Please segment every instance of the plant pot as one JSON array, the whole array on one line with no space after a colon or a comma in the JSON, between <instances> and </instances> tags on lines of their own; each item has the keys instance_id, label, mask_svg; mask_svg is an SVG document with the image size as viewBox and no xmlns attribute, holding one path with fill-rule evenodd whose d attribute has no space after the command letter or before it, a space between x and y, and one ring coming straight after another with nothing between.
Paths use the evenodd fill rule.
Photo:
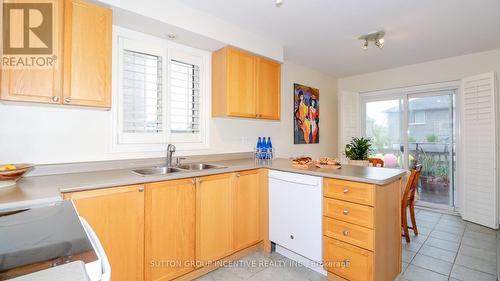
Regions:
<instances>
[{"instance_id":1,"label":"plant pot","mask_svg":"<svg viewBox=\"0 0 500 281\"><path fill-rule=\"evenodd\" d=\"M349 158L348 163L349 165L362 166L369 166L369 161L367 160L350 160Z\"/></svg>"}]
</instances>

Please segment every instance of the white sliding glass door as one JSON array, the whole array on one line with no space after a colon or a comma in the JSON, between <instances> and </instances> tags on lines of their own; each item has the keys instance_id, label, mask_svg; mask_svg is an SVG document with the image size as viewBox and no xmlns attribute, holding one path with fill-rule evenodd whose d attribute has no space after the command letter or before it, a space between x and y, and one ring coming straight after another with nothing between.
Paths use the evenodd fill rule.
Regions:
<instances>
[{"instance_id":1,"label":"white sliding glass door","mask_svg":"<svg viewBox=\"0 0 500 281\"><path fill-rule=\"evenodd\" d=\"M420 181L418 185L418 204L443 209L454 209L455 203L455 190L454 185L456 129L455 120L455 97L458 86L446 85L446 87L418 87L361 94L360 98L361 108L361 126L363 135L373 139L374 153L370 156L384 159L384 166L408 169L416 164L422 164L423 168Z\"/></svg>"},{"instance_id":2,"label":"white sliding glass door","mask_svg":"<svg viewBox=\"0 0 500 281\"><path fill-rule=\"evenodd\" d=\"M454 205L455 138L454 129L454 102L455 90L448 90L446 91L430 92L408 95L408 124L407 122L408 141L407 148L409 156L408 157L410 165L418 164L422 164L422 171L420 180L418 184L418 191L420 203L437 204L443 207L447 206L452 208Z\"/></svg>"},{"instance_id":3,"label":"white sliding glass door","mask_svg":"<svg viewBox=\"0 0 500 281\"><path fill-rule=\"evenodd\" d=\"M404 168L404 150L402 136L402 124L401 120L403 115L402 104L402 99L389 99L387 100L380 100L366 101L364 105L364 135L371 138L372 140L374 150L371 157L377 158L381 158L384 162L385 167Z\"/></svg>"}]
</instances>

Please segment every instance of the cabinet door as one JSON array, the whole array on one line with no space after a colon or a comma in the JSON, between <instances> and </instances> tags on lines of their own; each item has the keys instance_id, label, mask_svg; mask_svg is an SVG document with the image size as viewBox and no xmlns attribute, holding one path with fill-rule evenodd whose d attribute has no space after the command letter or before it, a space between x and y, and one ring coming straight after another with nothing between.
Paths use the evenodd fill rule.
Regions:
<instances>
[{"instance_id":1,"label":"cabinet door","mask_svg":"<svg viewBox=\"0 0 500 281\"><path fill-rule=\"evenodd\" d=\"M280 119L280 108L281 86L281 66L280 64L270 60L262 58L257 58L257 81L256 94L257 116L259 118L278 120Z\"/></svg>"},{"instance_id":2,"label":"cabinet door","mask_svg":"<svg viewBox=\"0 0 500 281\"><path fill-rule=\"evenodd\" d=\"M81 0L65 0L64 64L64 98L63 103L73 105L100 107L111 107L111 85L112 29L112 10Z\"/></svg>"},{"instance_id":3,"label":"cabinet door","mask_svg":"<svg viewBox=\"0 0 500 281\"><path fill-rule=\"evenodd\" d=\"M112 281L119 281L131 280L132 281L143 280L144 250L144 199L143 186L139 185L132 186L102 189L72 193L64 197L72 199L80 216L84 217L94 230L103 246L110 263L112 270Z\"/></svg>"},{"instance_id":4,"label":"cabinet door","mask_svg":"<svg viewBox=\"0 0 500 281\"><path fill-rule=\"evenodd\" d=\"M231 187L232 178L232 174L222 174L220 175L203 177L199 179L196 188L196 260L202 263L214 261L231 254L233 247L232 239L233 235L232 186Z\"/></svg>"},{"instance_id":5,"label":"cabinet door","mask_svg":"<svg viewBox=\"0 0 500 281\"><path fill-rule=\"evenodd\" d=\"M235 250L239 250L255 244L260 241L260 175L258 170L241 172L236 174L235 197L235 210L234 223L235 227L234 234L234 240Z\"/></svg>"},{"instance_id":6,"label":"cabinet door","mask_svg":"<svg viewBox=\"0 0 500 281\"><path fill-rule=\"evenodd\" d=\"M154 183L146 185L145 241L146 241L145 254L145 280L170 280L189 272L194 269L195 254L195 187L194 180L189 179L171 181Z\"/></svg>"},{"instance_id":7,"label":"cabinet door","mask_svg":"<svg viewBox=\"0 0 500 281\"><path fill-rule=\"evenodd\" d=\"M51 103L58 104L61 102L62 84L62 55L63 39L62 35L63 25L63 1L56 1L57 5L54 5L54 9L53 42L52 41L53 52L56 57L53 67L45 69L35 69L31 68L21 69L8 69L2 68L0 82L0 99L4 100L32 102Z\"/></svg>"},{"instance_id":8,"label":"cabinet door","mask_svg":"<svg viewBox=\"0 0 500 281\"><path fill-rule=\"evenodd\" d=\"M228 77L227 81L228 85L228 115L230 116L256 118L255 95L256 63L256 58L254 55L232 48L228 48L227 53L227 65Z\"/></svg>"}]
</instances>

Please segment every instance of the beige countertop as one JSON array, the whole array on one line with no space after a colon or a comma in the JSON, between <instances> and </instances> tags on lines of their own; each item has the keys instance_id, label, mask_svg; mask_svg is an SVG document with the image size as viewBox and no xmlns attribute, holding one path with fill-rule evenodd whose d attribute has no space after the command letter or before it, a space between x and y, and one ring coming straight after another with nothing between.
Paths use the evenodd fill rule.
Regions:
<instances>
[{"instance_id":1,"label":"beige countertop","mask_svg":"<svg viewBox=\"0 0 500 281\"><path fill-rule=\"evenodd\" d=\"M136 184L202 176L238 171L267 167L276 170L332 178L382 185L393 181L405 175L406 171L398 169L366 167L343 165L341 169L331 169L311 167L307 168L301 168L293 167L289 159L275 159L271 166L256 165L253 159L238 159L234 160L214 161L208 163L226 166L223 168L192 172L181 172L165 175L143 176L132 173L131 169L110 170L87 172L25 177L19 180L16 187L5 190L0 190L0 211L8 211L62 200L61 193Z\"/></svg>"}]
</instances>

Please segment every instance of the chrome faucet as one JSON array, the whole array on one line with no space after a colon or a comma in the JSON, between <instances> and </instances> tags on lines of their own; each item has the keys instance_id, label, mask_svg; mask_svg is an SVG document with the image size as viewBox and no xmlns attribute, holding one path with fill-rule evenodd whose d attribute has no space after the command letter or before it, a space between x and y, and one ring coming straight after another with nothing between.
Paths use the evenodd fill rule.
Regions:
<instances>
[{"instance_id":1,"label":"chrome faucet","mask_svg":"<svg viewBox=\"0 0 500 281\"><path fill-rule=\"evenodd\" d=\"M176 151L176 147L174 145L170 144L168 144L167 148L166 161L166 165L167 167L171 167L172 165L172 156L175 151Z\"/></svg>"}]
</instances>

